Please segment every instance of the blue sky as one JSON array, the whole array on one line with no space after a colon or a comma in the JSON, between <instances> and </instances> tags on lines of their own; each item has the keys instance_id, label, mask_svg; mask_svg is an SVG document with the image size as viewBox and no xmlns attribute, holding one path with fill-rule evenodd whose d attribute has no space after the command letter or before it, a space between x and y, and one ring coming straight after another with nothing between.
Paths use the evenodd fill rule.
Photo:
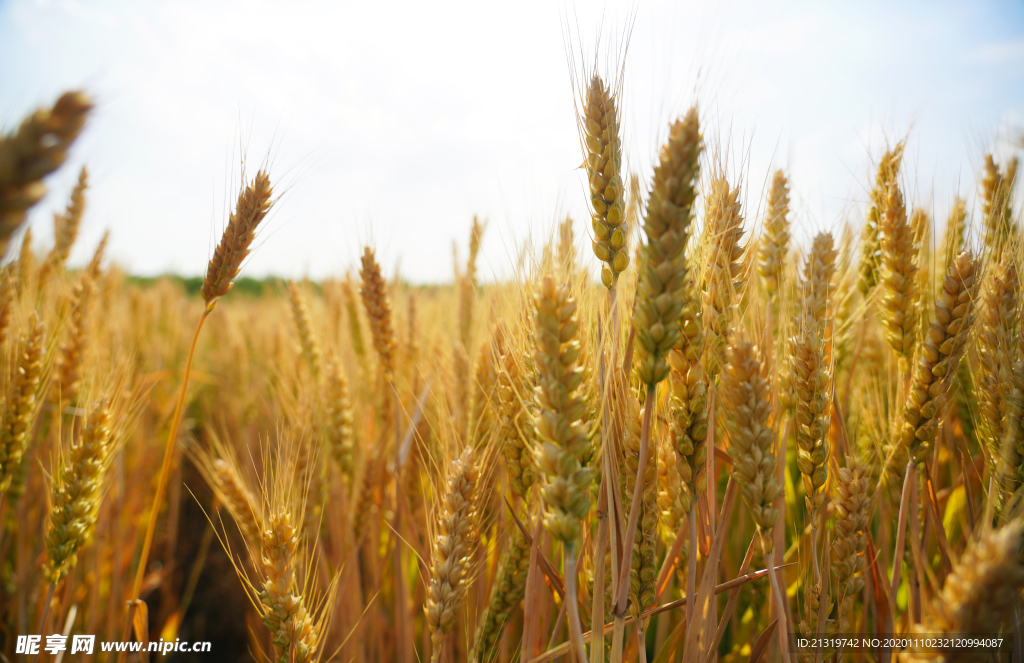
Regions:
<instances>
[{"instance_id":1,"label":"blue sky","mask_svg":"<svg viewBox=\"0 0 1024 663\"><path fill-rule=\"evenodd\" d=\"M614 66L628 25L632 26L624 68L624 128L629 166L646 178L669 121L698 102L712 155L743 188L750 224L759 222L770 168L782 166L791 174L798 237L861 219L873 163L887 142L909 135L905 182L911 202L931 210L941 225L954 194L974 198L981 158L990 149L1007 158L1024 124L1024 3L987 2L588 2L429 3L176 1L164 2L0 0L0 125L10 129L22 115L68 88L85 87L98 99L96 114L64 170L51 179L51 194L30 216L40 251L50 242L50 213L62 206L78 165L87 163L93 175L90 206L73 262L84 262L104 228L111 229L113 259L136 273L202 273L237 189L241 156L251 171L266 159L283 195L246 273L320 277L345 271L368 241L377 246L386 263L414 281L449 281L453 238L464 251L473 213L490 220L484 244L484 277L508 274L523 237L544 235L568 212L589 232L569 62Z\"/></svg>"}]
</instances>

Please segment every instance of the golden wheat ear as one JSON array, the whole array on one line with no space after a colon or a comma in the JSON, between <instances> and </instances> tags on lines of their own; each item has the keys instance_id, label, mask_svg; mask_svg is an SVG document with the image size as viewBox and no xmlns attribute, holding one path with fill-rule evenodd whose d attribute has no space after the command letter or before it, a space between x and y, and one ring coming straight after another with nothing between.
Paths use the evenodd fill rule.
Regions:
<instances>
[{"instance_id":1,"label":"golden wheat ear","mask_svg":"<svg viewBox=\"0 0 1024 663\"><path fill-rule=\"evenodd\" d=\"M764 290L773 304L777 299L784 275L790 240L790 223L788 218L790 199L790 187L784 172L780 169L775 172L768 198L767 213L764 223L764 229L758 252L757 270L761 277Z\"/></svg>"},{"instance_id":2,"label":"golden wheat ear","mask_svg":"<svg viewBox=\"0 0 1024 663\"><path fill-rule=\"evenodd\" d=\"M230 217L221 240L209 262L208 269L201 288L201 294L208 310L212 310L218 299L229 292L244 260L248 256L258 226L270 211L272 190L268 174L264 171L260 171L249 186L245 187L239 194L235 210Z\"/></svg>"},{"instance_id":3,"label":"golden wheat ear","mask_svg":"<svg viewBox=\"0 0 1024 663\"><path fill-rule=\"evenodd\" d=\"M1020 561L1022 525L1019 519L999 529L985 528L978 540L972 541L962 557L944 581L942 591L935 599L928 617L914 629L920 633L965 635L996 632L1013 618L1014 608L1019 605L1019 593L1024 584L1024 568Z\"/></svg>"},{"instance_id":4,"label":"golden wheat ear","mask_svg":"<svg viewBox=\"0 0 1024 663\"><path fill-rule=\"evenodd\" d=\"M30 440L30 434L39 412L37 404L46 368L45 326L38 313L33 311L28 335L20 345L17 357L17 368L9 384L0 425L0 500L17 501L24 489L24 478L23 465Z\"/></svg>"},{"instance_id":5,"label":"golden wheat ear","mask_svg":"<svg viewBox=\"0 0 1024 663\"><path fill-rule=\"evenodd\" d=\"M444 636L455 626L456 616L468 586L469 567L477 537L477 495L479 475L471 447L467 447L459 457L453 461L449 473L447 489L444 494L436 526L437 534L432 551L432 562L426 601L424 608L428 630L431 640L431 662L440 661Z\"/></svg>"},{"instance_id":6,"label":"golden wheat ear","mask_svg":"<svg viewBox=\"0 0 1024 663\"><path fill-rule=\"evenodd\" d=\"M42 199L46 192L42 179L55 170L66 160L68 150L79 134L93 105L88 95L81 91L64 93L52 107L39 109L23 121L18 129L0 138L0 256L6 254L10 237L24 221L28 209Z\"/></svg>"},{"instance_id":7,"label":"golden wheat ear","mask_svg":"<svg viewBox=\"0 0 1024 663\"><path fill-rule=\"evenodd\" d=\"M86 198L85 194L88 187L88 173L87 168L83 166L80 172L78 180L72 191L70 199L64 212L54 214L54 246L43 265L40 274L40 283L45 284L50 275L63 270L72 248L77 238L85 208Z\"/></svg>"},{"instance_id":8,"label":"golden wheat ear","mask_svg":"<svg viewBox=\"0 0 1024 663\"><path fill-rule=\"evenodd\" d=\"M917 290L917 257L914 247L913 230L908 219L902 191L894 180L888 187L880 223L880 232L882 239L881 280L882 290L881 303L884 315L882 321L889 344L899 359L902 372L906 373L909 369L918 334L919 294Z\"/></svg>"},{"instance_id":9,"label":"golden wheat ear","mask_svg":"<svg viewBox=\"0 0 1024 663\"><path fill-rule=\"evenodd\" d=\"M1012 194L1018 163L1016 156L1007 164L1005 171L1001 170L991 154L987 154L985 158L984 173L981 184L981 190L983 202L982 207L986 246L998 259L1006 249L1010 248L1010 243L1017 232L1012 210Z\"/></svg>"},{"instance_id":10,"label":"golden wheat ear","mask_svg":"<svg viewBox=\"0 0 1024 663\"><path fill-rule=\"evenodd\" d=\"M386 284L372 249L366 247L362 256L360 273L362 278L361 296L370 325L373 345L378 354L385 379L390 382L394 378L396 341L392 321L392 307Z\"/></svg>"},{"instance_id":11,"label":"golden wheat ear","mask_svg":"<svg viewBox=\"0 0 1024 663\"><path fill-rule=\"evenodd\" d=\"M601 276L603 284L610 289L614 286L619 276L629 265L628 241L628 229L625 225L624 193L621 170L621 141L617 103L614 93L599 76L594 75L587 89L583 116L580 120L584 133L586 165L591 198L594 239L592 244L595 255L603 262Z\"/></svg>"},{"instance_id":12,"label":"golden wheat ear","mask_svg":"<svg viewBox=\"0 0 1024 663\"><path fill-rule=\"evenodd\" d=\"M323 370L323 360L319 340L314 332L307 303L304 295L294 281L288 280L288 297L293 319L298 332L303 356L306 360L314 378L319 378Z\"/></svg>"},{"instance_id":13,"label":"golden wheat ear","mask_svg":"<svg viewBox=\"0 0 1024 663\"><path fill-rule=\"evenodd\" d=\"M77 398L82 377L82 368L89 341L89 311L94 289L93 282L86 272L72 290L72 309L67 325L66 341L61 346L57 362L57 377L54 387L53 401L59 406L63 403L72 402Z\"/></svg>"},{"instance_id":14,"label":"golden wheat ear","mask_svg":"<svg viewBox=\"0 0 1024 663\"><path fill-rule=\"evenodd\" d=\"M643 228L648 241L643 247L644 258L633 316L633 326L636 331L638 375L644 384L654 385L666 378L669 372L667 357L670 350L680 343L680 321L685 303L687 272L685 250L689 241L693 206L696 197L702 141L696 109L691 108L686 117L672 124L668 141L662 148L659 163L655 170Z\"/></svg>"},{"instance_id":15,"label":"golden wheat ear","mask_svg":"<svg viewBox=\"0 0 1024 663\"><path fill-rule=\"evenodd\" d=\"M1017 354L1018 332L1018 308L1019 285L1016 268L1000 261L988 267L979 308L979 325L977 343L978 370L975 377L978 384L977 395L980 413L979 431L988 451L990 476L997 476L1001 488L1010 488L1007 466L1003 461L1003 443L1011 429L1008 425L1008 401L1012 396L1011 372Z\"/></svg>"},{"instance_id":16,"label":"golden wheat ear","mask_svg":"<svg viewBox=\"0 0 1024 663\"><path fill-rule=\"evenodd\" d=\"M743 236L743 217L739 200L739 189L731 187L723 175L712 180L706 202L706 222L705 235L707 239L705 276L702 290L705 349L703 356L704 370L711 382L717 381L724 364L733 326L734 306L738 301L744 284L742 280L744 247L740 243Z\"/></svg>"}]
</instances>

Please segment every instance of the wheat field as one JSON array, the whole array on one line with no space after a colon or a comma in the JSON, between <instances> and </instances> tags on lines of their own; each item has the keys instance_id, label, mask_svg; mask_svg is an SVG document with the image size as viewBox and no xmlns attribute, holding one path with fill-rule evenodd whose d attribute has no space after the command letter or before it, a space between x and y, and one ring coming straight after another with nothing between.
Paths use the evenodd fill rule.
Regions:
<instances>
[{"instance_id":1,"label":"wheat field","mask_svg":"<svg viewBox=\"0 0 1024 663\"><path fill-rule=\"evenodd\" d=\"M985 160L973 210L953 191L934 210L906 194L903 140L874 155L869 201L854 216L803 245L797 242L786 171L768 173L766 196L757 205L723 164L719 140L705 137L697 105L670 123L650 182L625 170L617 81L593 74L577 90L578 127L592 219L564 219L543 238L522 238L512 278L484 284L478 275L485 220L471 220L469 252L449 286L418 286L386 274L371 245L334 280L233 284L277 199L273 169L245 174L202 283L136 279L105 259L105 237L84 269L65 265L83 223L89 223L89 176L85 167L54 223L54 246L37 255L24 219L88 122L94 104L85 92L69 92L0 136L0 355L0 660L157 660L161 653L24 653L19 636L95 634L99 641L209 641L209 654L172 653L171 660L313 662L768 661L995 660L975 646L998 637L1002 660L1021 660L1024 575L1021 550L1024 474L1024 346L1019 279L1024 223L1012 196L1018 161ZM874 639L874 645L840 651L805 643L851 634ZM892 645L891 637L950 638L931 650Z\"/></svg>"}]
</instances>

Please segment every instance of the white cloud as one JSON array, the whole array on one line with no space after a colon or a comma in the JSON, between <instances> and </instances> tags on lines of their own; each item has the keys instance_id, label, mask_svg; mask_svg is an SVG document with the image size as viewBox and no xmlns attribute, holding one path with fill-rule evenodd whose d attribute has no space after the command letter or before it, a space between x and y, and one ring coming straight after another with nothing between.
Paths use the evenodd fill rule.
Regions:
<instances>
[{"instance_id":1,"label":"white cloud","mask_svg":"<svg viewBox=\"0 0 1024 663\"><path fill-rule=\"evenodd\" d=\"M970 53L970 61L988 64L1001 64L1024 63L1024 38L987 44L976 49Z\"/></svg>"}]
</instances>

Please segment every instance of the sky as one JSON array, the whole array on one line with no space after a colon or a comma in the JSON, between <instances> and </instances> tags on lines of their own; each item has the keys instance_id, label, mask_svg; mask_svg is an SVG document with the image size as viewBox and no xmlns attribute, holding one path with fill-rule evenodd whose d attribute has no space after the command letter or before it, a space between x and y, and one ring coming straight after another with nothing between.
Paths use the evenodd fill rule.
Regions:
<instances>
[{"instance_id":1,"label":"sky","mask_svg":"<svg viewBox=\"0 0 1024 663\"><path fill-rule=\"evenodd\" d=\"M589 245L589 216L574 100L585 71L620 77L626 165L647 182L669 123L697 103L706 139L708 161L742 186L744 209L755 236L772 170L782 166L791 178L796 240L862 220L874 164L887 144L906 137L905 186L909 201L932 212L941 227L954 195L966 196L973 207L983 155L992 150L1003 160L1016 152L1024 125L1024 2L990 2L659 1L380 2L180 0L175 2L107 0L0 0L0 130L11 130L31 109L51 103L65 89L86 89L96 100L96 110L64 167L48 179L50 193L29 215L38 251L52 243L52 213L62 208L81 164L91 171L88 207L71 263L85 263L105 228L111 231L110 256L136 274L202 274L237 195L241 175L267 166L279 197L244 274L320 278L350 270L366 244L374 246L384 266L415 282L447 282L453 277L452 242L464 259L473 215L487 220L480 271L484 279L507 277L526 238L545 239L564 215L573 216L581 247Z\"/></svg>"}]
</instances>

